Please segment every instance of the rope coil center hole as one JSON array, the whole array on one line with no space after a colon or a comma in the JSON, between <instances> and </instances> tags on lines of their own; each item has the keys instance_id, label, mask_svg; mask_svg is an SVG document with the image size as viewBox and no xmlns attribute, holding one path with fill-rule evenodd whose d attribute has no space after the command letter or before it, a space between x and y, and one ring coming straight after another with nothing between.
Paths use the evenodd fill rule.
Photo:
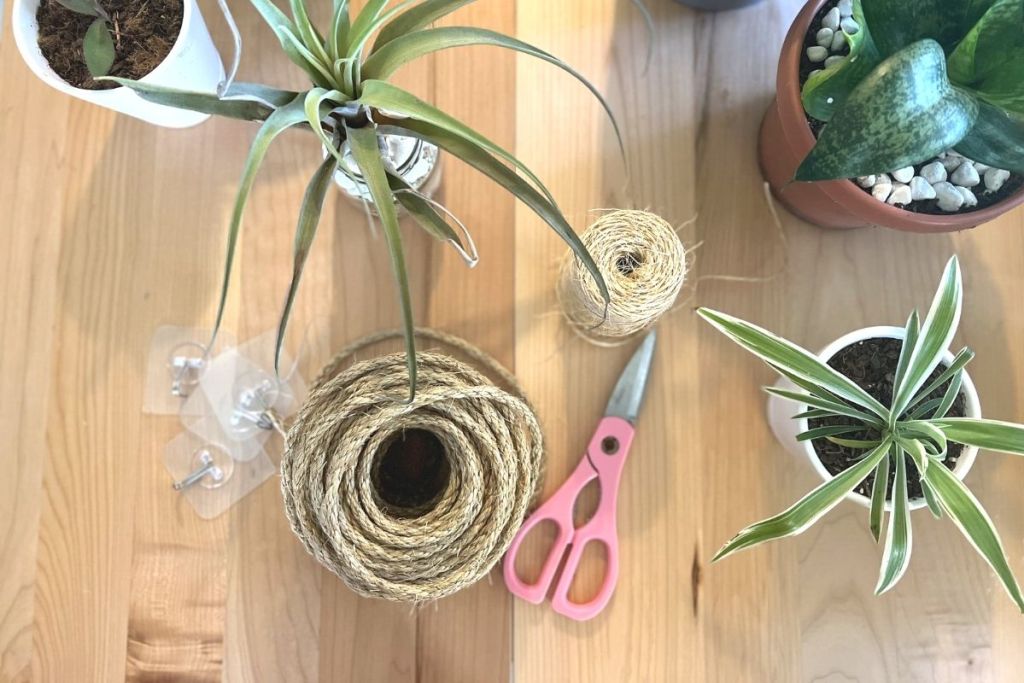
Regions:
<instances>
[{"instance_id":1,"label":"rope coil center hole","mask_svg":"<svg viewBox=\"0 0 1024 683\"><path fill-rule=\"evenodd\" d=\"M388 513L398 517L418 517L435 508L447 488L451 474L451 467L446 449L440 439L433 433L424 429L410 429L395 434L374 463L371 476L374 490Z\"/></svg>"},{"instance_id":2,"label":"rope coil center hole","mask_svg":"<svg viewBox=\"0 0 1024 683\"><path fill-rule=\"evenodd\" d=\"M616 259L615 265L620 274L627 277L631 276L645 263L644 255L637 252L628 252L619 255Z\"/></svg>"}]
</instances>

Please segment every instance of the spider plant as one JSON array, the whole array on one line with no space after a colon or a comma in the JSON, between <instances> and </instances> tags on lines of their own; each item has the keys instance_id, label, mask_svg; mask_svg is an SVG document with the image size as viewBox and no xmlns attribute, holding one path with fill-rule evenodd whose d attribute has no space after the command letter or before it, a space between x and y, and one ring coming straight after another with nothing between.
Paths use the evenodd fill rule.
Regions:
<instances>
[{"instance_id":1,"label":"spider plant","mask_svg":"<svg viewBox=\"0 0 1024 683\"><path fill-rule=\"evenodd\" d=\"M946 417L960 390L965 367L975 355L968 347L961 350L933 381L928 381L951 344L962 310L962 279L956 256L948 262L930 309L922 324L915 310L906 323L904 340L896 368L891 402L885 406L858 385L820 360L816 355L757 326L716 311L700 309L700 315L733 341L757 356L803 391L789 391L769 386L765 391L800 405L804 411L795 417L847 417L852 426L811 429L797 436L799 440L825 438L863 453L853 465L813 490L785 512L745 528L719 550L714 560L771 540L800 534L834 507L871 474L875 473L870 500L869 525L876 542L881 535L890 469L896 469L876 595L893 588L906 571L911 555L912 539L907 480L917 475L928 507L936 518L946 516L955 524L994 571L1016 605L1024 612L1024 601L993 523L971 491L942 463L950 442L1014 454L1024 454L1024 426L980 418ZM942 398L926 398L948 383Z\"/></svg>"},{"instance_id":2,"label":"spider plant","mask_svg":"<svg viewBox=\"0 0 1024 683\"><path fill-rule=\"evenodd\" d=\"M461 248L462 240L436 209L437 205L408 186L383 160L378 138L387 134L409 135L436 145L491 178L538 214L568 245L586 266L607 302L607 289L598 268L540 179L512 154L454 118L387 80L404 64L444 49L475 45L493 46L517 51L545 61L571 74L591 91L608 114L622 150L621 136L611 110L596 88L571 67L545 51L501 33L474 27L431 27L434 22L474 0L409 0L388 8L388 0L368 0L361 11L352 11L348 0L335 0L330 24L318 32L309 19L306 0L290 0L290 17L268 0L250 0L277 37L286 56L305 73L311 83L307 91L293 92L256 84L234 83L221 95L175 90L123 79L112 79L156 103L244 120L261 121L244 168L229 227L226 263L214 334L222 322L234 256L246 202L260 166L272 141L289 128L303 128L316 134L329 153L316 170L302 200L294 242L293 272L278 330L277 349L279 353L305 262L315 237L324 200L335 172L349 173L343 160L343 149L347 150L369 192L381 221L398 290L405 334L411 401L415 394L416 358L410 295L396 204L404 208L415 222L432 236Z\"/></svg>"}]
</instances>

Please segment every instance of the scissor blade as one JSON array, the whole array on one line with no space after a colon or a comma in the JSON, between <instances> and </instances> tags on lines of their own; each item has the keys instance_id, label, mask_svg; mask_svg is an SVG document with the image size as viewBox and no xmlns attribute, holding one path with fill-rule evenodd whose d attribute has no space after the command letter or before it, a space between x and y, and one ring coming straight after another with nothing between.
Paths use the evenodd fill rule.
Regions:
<instances>
[{"instance_id":1,"label":"scissor blade","mask_svg":"<svg viewBox=\"0 0 1024 683\"><path fill-rule=\"evenodd\" d=\"M606 416L620 417L635 425L642 404L653 357L656 341L656 332L652 330L645 338L624 369L614 389L606 409Z\"/></svg>"}]
</instances>

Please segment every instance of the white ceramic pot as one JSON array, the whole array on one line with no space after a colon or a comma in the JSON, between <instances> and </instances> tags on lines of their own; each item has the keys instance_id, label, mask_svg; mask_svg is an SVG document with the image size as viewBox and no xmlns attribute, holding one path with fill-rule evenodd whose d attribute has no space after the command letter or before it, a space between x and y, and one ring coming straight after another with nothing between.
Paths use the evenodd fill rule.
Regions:
<instances>
[{"instance_id":1,"label":"white ceramic pot","mask_svg":"<svg viewBox=\"0 0 1024 683\"><path fill-rule=\"evenodd\" d=\"M209 115L157 104L145 100L126 87L107 90L87 90L72 86L55 73L42 53L38 43L38 25L36 19L39 0L14 0L12 25L16 44L25 62L36 76L55 89L72 96L157 125L172 128L182 128L196 125L206 120ZM224 68L195 0L185 0L181 31L171 50L161 64L140 80L147 83L202 92L214 92L224 76Z\"/></svg>"},{"instance_id":2,"label":"white ceramic pot","mask_svg":"<svg viewBox=\"0 0 1024 683\"><path fill-rule=\"evenodd\" d=\"M767 417L772 431L781 445L798 458L806 459L825 482L834 476L826 469L818 457L810 441L798 442L795 436L809 428L807 418L793 419L793 415L806 411L809 407L771 395L767 405ZM859 341L872 338L904 339L904 328L889 326L874 326L860 329L847 334L827 345L817 356L825 363L841 350ZM976 418L981 418L980 402L974 383L965 371L961 390L966 400L966 416ZM972 466L977 454L977 448L964 446L953 472L959 479L963 479ZM860 493L852 492L845 497L865 507L870 507L870 499ZM800 391L793 383L783 378L774 386L791 391ZM927 505L923 498L910 500L910 509L918 509ZM953 361L954 355L947 350L942 363L947 364ZM891 502L886 502L886 509L891 510Z\"/></svg>"}]
</instances>

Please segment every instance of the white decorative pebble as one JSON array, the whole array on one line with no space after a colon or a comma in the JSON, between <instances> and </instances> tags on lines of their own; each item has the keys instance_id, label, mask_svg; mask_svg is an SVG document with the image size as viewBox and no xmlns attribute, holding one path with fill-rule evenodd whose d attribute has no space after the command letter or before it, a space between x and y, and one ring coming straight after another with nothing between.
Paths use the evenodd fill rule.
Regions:
<instances>
[{"instance_id":1,"label":"white decorative pebble","mask_svg":"<svg viewBox=\"0 0 1024 683\"><path fill-rule=\"evenodd\" d=\"M951 173L957 169L964 161L963 157L950 153L939 160L947 172L947 173Z\"/></svg>"},{"instance_id":2,"label":"white decorative pebble","mask_svg":"<svg viewBox=\"0 0 1024 683\"><path fill-rule=\"evenodd\" d=\"M940 209L947 212L954 212L959 210L964 202L964 197L956 187L948 182L943 181L935 184L933 188L936 194L937 202Z\"/></svg>"},{"instance_id":3,"label":"white decorative pebble","mask_svg":"<svg viewBox=\"0 0 1024 683\"><path fill-rule=\"evenodd\" d=\"M864 188L869 188L873 186L876 182L876 175L869 175L867 176L862 176L856 179L859 185Z\"/></svg>"},{"instance_id":4,"label":"white decorative pebble","mask_svg":"<svg viewBox=\"0 0 1024 683\"><path fill-rule=\"evenodd\" d=\"M931 184L947 180L947 171L943 164L939 161L935 161L926 165L921 169L920 176L926 181Z\"/></svg>"},{"instance_id":5,"label":"white decorative pebble","mask_svg":"<svg viewBox=\"0 0 1024 683\"><path fill-rule=\"evenodd\" d=\"M858 23L851 17L841 19L840 28L846 33L852 35L857 33L860 28Z\"/></svg>"},{"instance_id":6,"label":"white decorative pebble","mask_svg":"<svg viewBox=\"0 0 1024 683\"><path fill-rule=\"evenodd\" d=\"M912 193L909 185L898 183L892 186L892 191L886 201L892 205L900 204L901 205L906 205L912 201Z\"/></svg>"},{"instance_id":7,"label":"white decorative pebble","mask_svg":"<svg viewBox=\"0 0 1024 683\"><path fill-rule=\"evenodd\" d=\"M839 0L837 7L842 18L848 17L852 16L853 12L853 0Z\"/></svg>"},{"instance_id":8,"label":"white decorative pebble","mask_svg":"<svg viewBox=\"0 0 1024 683\"><path fill-rule=\"evenodd\" d=\"M977 205L978 201L972 190L968 188L960 186L956 186L957 191L961 194L964 200L963 207L973 207Z\"/></svg>"},{"instance_id":9,"label":"white decorative pebble","mask_svg":"<svg viewBox=\"0 0 1024 683\"><path fill-rule=\"evenodd\" d=\"M954 184L965 187L974 187L980 183L980 177L972 162L965 160L952 174L950 179Z\"/></svg>"},{"instance_id":10,"label":"white decorative pebble","mask_svg":"<svg viewBox=\"0 0 1024 683\"><path fill-rule=\"evenodd\" d=\"M816 63L823 62L828 56L828 51L825 47L817 46L808 47L806 52L810 61Z\"/></svg>"},{"instance_id":11,"label":"white decorative pebble","mask_svg":"<svg viewBox=\"0 0 1024 683\"><path fill-rule=\"evenodd\" d=\"M816 35L816 41L817 45L827 48L831 46L834 34L834 30L827 28L821 28Z\"/></svg>"},{"instance_id":12,"label":"white decorative pebble","mask_svg":"<svg viewBox=\"0 0 1024 683\"><path fill-rule=\"evenodd\" d=\"M833 34L830 46L831 51L836 52L840 51L846 44L846 35L841 31L835 31Z\"/></svg>"},{"instance_id":13,"label":"white decorative pebble","mask_svg":"<svg viewBox=\"0 0 1024 683\"><path fill-rule=\"evenodd\" d=\"M913 166L909 166L893 171L892 172L892 178L901 183L908 183L914 176L914 170Z\"/></svg>"},{"instance_id":14,"label":"white decorative pebble","mask_svg":"<svg viewBox=\"0 0 1024 683\"><path fill-rule=\"evenodd\" d=\"M988 171L992 167L988 165L974 161L974 165L979 174L982 175Z\"/></svg>"},{"instance_id":15,"label":"white decorative pebble","mask_svg":"<svg viewBox=\"0 0 1024 683\"><path fill-rule=\"evenodd\" d=\"M915 176L910 181L909 185L913 201L934 199L936 196L936 192L930 183L924 178L920 176Z\"/></svg>"},{"instance_id":16,"label":"white decorative pebble","mask_svg":"<svg viewBox=\"0 0 1024 683\"><path fill-rule=\"evenodd\" d=\"M831 55L825 59L824 64L826 68L830 67L835 64L842 62L846 57L839 55Z\"/></svg>"},{"instance_id":17,"label":"white decorative pebble","mask_svg":"<svg viewBox=\"0 0 1024 683\"><path fill-rule=\"evenodd\" d=\"M984 173L984 182L987 192L993 192L998 191L1010 177L1009 171L1001 169L991 168Z\"/></svg>"},{"instance_id":18,"label":"white decorative pebble","mask_svg":"<svg viewBox=\"0 0 1024 683\"><path fill-rule=\"evenodd\" d=\"M886 201L892 190L892 185L887 175L881 174L872 188L872 195L877 199L882 202Z\"/></svg>"},{"instance_id":19,"label":"white decorative pebble","mask_svg":"<svg viewBox=\"0 0 1024 683\"><path fill-rule=\"evenodd\" d=\"M838 29L840 25L841 17L839 9L837 7L833 7L824 17L822 21L822 26L833 30L834 31Z\"/></svg>"}]
</instances>

